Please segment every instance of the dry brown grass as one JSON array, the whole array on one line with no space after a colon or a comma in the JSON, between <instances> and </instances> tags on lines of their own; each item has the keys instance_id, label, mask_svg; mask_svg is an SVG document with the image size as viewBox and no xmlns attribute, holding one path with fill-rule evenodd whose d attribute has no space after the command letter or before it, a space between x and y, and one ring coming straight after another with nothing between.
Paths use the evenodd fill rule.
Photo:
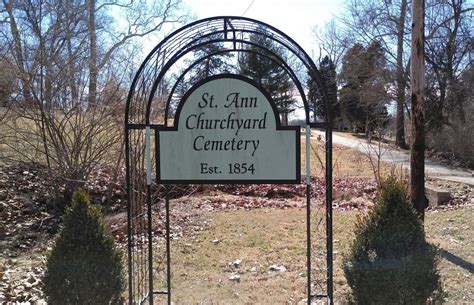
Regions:
<instances>
[{"instance_id":1,"label":"dry brown grass","mask_svg":"<svg viewBox=\"0 0 474 305\"><path fill-rule=\"evenodd\" d=\"M439 211L428 212L426 217L425 226L428 240L439 247L440 252L442 259L440 263L441 273L444 288L448 294L446 303L453 304L474 304L474 236L473 232L474 224L474 206L471 205L464 208L450 211Z\"/></svg>"},{"instance_id":2,"label":"dry brown grass","mask_svg":"<svg viewBox=\"0 0 474 305\"><path fill-rule=\"evenodd\" d=\"M290 211L281 210L231 211L216 214L209 229L201 234L196 241L180 240L173 243L173 275L174 301L180 304L203 303L207 304L252 303L263 303L270 304L277 300L295 302L303 298L305 287L305 278L299 274L304 273L305 255L305 240L301 230L304 225L304 216L303 211L298 209ZM282 265L289 269L285 272L269 272L269 266L274 264ZM239 284L228 280L233 271L241 276ZM239 259L243 261L238 268L233 268L228 264Z\"/></svg>"},{"instance_id":3,"label":"dry brown grass","mask_svg":"<svg viewBox=\"0 0 474 305\"><path fill-rule=\"evenodd\" d=\"M363 153L344 146L337 145L333 145L333 177L374 177L370 161L367 155ZM310 156L311 160L311 176L324 177L325 161L325 151L324 142L311 138L311 152ZM306 141L302 137L301 146L301 163L302 173L306 173ZM392 166L392 165L382 162L382 170L388 172Z\"/></svg>"},{"instance_id":4,"label":"dry brown grass","mask_svg":"<svg viewBox=\"0 0 474 305\"><path fill-rule=\"evenodd\" d=\"M305 264L305 209L266 209L247 211L237 211L215 212L209 215L212 221L207 229L196 236L180 239L172 242L172 301L178 304L297 304L305 298L306 273ZM473 244L474 238L469 229L474 227L473 206L455 210L434 212L428 212L426 218L426 228L428 239L456 257L442 258L440 266L444 284L448 293L447 304L467 304L474 301L474 282L472 266L474 249ZM344 301L349 290L341 269L341 254L345 251L353 236L352 232L357 212L334 212L334 264L335 270L334 287L337 300ZM269 271L269 266L274 264L283 265L288 271L280 273ZM228 279L233 272L240 275L240 283L233 282ZM238 268L233 268L228 265L238 259L243 260Z\"/></svg>"}]
</instances>

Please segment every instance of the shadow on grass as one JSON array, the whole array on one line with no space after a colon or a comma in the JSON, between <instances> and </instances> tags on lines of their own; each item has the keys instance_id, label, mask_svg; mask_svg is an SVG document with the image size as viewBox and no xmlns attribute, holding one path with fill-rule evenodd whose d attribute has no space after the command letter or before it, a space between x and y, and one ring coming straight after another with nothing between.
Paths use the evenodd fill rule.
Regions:
<instances>
[{"instance_id":1,"label":"shadow on grass","mask_svg":"<svg viewBox=\"0 0 474 305\"><path fill-rule=\"evenodd\" d=\"M465 260L464 259L460 257L455 255L448 251L443 249L440 249L440 253L441 257L446 259L450 262L470 272L470 273L474 273L474 264Z\"/></svg>"}]
</instances>

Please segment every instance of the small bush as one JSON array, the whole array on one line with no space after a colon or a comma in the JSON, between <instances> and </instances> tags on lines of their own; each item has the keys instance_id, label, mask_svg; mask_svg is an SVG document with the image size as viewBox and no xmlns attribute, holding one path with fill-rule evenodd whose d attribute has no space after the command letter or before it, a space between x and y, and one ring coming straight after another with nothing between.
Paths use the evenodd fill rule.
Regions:
<instances>
[{"instance_id":1,"label":"small bush","mask_svg":"<svg viewBox=\"0 0 474 305\"><path fill-rule=\"evenodd\" d=\"M43 281L45 293L49 304L112 304L119 303L125 284L124 269L122 263L122 253L116 246L111 236L105 230L102 216L98 208L92 207L88 197L84 191L77 191L73 194L71 206L67 209L64 219L64 226L47 260L47 267Z\"/></svg>"},{"instance_id":2,"label":"small bush","mask_svg":"<svg viewBox=\"0 0 474 305\"><path fill-rule=\"evenodd\" d=\"M358 217L355 230L355 240L351 243L349 252L343 256L343 270L349 285L352 289L352 299L358 304L425 304L430 298L440 300L442 295L440 277L437 268L438 258L437 249L426 241L422 223L407 199L407 194L403 183L394 178L389 178L382 184L375 207L365 217Z\"/></svg>"}]
</instances>

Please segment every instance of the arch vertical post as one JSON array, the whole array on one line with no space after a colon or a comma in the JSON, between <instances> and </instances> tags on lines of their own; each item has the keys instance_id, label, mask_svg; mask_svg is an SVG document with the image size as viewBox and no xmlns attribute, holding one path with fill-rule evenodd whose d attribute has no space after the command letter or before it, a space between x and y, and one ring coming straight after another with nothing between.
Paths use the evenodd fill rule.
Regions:
<instances>
[{"instance_id":1,"label":"arch vertical post","mask_svg":"<svg viewBox=\"0 0 474 305\"><path fill-rule=\"evenodd\" d=\"M311 262L311 172L310 153L311 129L309 125L306 125L305 141L306 149L305 153L306 163L306 175L305 179L306 187L306 230L307 238L306 242L307 252L307 304L310 305L312 300L311 277L311 269L312 271Z\"/></svg>"},{"instance_id":2,"label":"arch vertical post","mask_svg":"<svg viewBox=\"0 0 474 305\"><path fill-rule=\"evenodd\" d=\"M326 155L326 178L325 176L326 184L326 235L327 273L327 292L328 304L334 304L333 293L333 223L332 190L332 129L330 121L326 126L325 135L326 141L325 145Z\"/></svg>"}]
</instances>

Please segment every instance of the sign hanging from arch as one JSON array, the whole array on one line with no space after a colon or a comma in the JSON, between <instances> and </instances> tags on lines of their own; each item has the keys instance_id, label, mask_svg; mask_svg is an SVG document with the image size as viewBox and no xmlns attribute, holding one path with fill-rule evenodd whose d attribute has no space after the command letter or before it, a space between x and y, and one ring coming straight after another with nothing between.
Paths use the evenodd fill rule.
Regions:
<instances>
[{"instance_id":1,"label":"sign hanging from arch","mask_svg":"<svg viewBox=\"0 0 474 305\"><path fill-rule=\"evenodd\" d=\"M190 183L301 183L300 160L300 128L296 126L281 126L276 105L268 93L260 86L250 79L235 74L222 74L207 78L197 83L185 94L177 109L173 127L160 127L156 138L157 154L157 182L165 184Z\"/></svg>"}]
</instances>

